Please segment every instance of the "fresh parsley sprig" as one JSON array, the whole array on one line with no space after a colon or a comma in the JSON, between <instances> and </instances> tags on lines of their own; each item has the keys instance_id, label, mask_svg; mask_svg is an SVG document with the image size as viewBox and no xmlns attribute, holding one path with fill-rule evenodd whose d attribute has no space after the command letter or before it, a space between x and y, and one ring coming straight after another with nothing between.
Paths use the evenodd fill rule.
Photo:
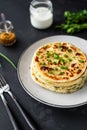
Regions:
<instances>
[{"instance_id":1,"label":"fresh parsley sprig","mask_svg":"<svg viewBox=\"0 0 87 130\"><path fill-rule=\"evenodd\" d=\"M56 28L60 28L64 30L69 34L74 34L72 33L78 32L84 29L87 29L87 9L86 9L76 12L65 11L64 14L65 22L59 25L56 25Z\"/></svg>"}]
</instances>

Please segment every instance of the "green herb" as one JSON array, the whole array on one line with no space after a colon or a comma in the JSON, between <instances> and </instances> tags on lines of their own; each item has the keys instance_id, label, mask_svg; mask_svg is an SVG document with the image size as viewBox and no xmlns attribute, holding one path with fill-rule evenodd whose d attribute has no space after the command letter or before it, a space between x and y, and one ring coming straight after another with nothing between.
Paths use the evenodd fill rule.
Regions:
<instances>
[{"instance_id":1,"label":"green herb","mask_svg":"<svg viewBox=\"0 0 87 130\"><path fill-rule=\"evenodd\" d=\"M50 53L50 51L47 51L48 56Z\"/></svg>"},{"instance_id":2,"label":"green herb","mask_svg":"<svg viewBox=\"0 0 87 130\"><path fill-rule=\"evenodd\" d=\"M40 63L43 65L46 65L46 63L44 62Z\"/></svg>"},{"instance_id":3,"label":"green herb","mask_svg":"<svg viewBox=\"0 0 87 130\"><path fill-rule=\"evenodd\" d=\"M47 59L49 63L50 61L51 63L51 59Z\"/></svg>"},{"instance_id":4,"label":"green herb","mask_svg":"<svg viewBox=\"0 0 87 130\"><path fill-rule=\"evenodd\" d=\"M47 58L50 58L50 55L46 55Z\"/></svg>"},{"instance_id":5,"label":"green herb","mask_svg":"<svg viewBox=\"0 0 87 130\"><path fill-rule=\"evenodd\" d=\"M73 51L70 49L68 49L68 52L71 53Z\"/></svg>"},{"instance_id":6,"label":"green herb","mask_svg":"<svg viewBox=\"0 0 87 130\"><path fill-rule=\"evenodd\" d=\"M84 63L84 61L83 60L79 60L80 63Z\"/></svg>"},{"instance_id":7,"label":"green herb","mask_svg":"<svg viewBox=\"0 0 87 130\"><path fill-rule=\"evenodd\" d=\"M66 18L67 23L74 23L83 22L87 20L87 10L85 9L77 12L75 12L65 11L64 14L65 19Z\"/></svg>"},{"instance_id":8,"label":"green herb","mask_svg":"<svg viewBox=\"0 0 87 130\"><path fill-rule=\"evenodd\" d=\"M49 74L53 74L52 69L51 71L50 69Z\"/></svg>"},{"instance_id":9,"label":"green herb","mask_svg":"<svg viewBox=\"0 0 87 130\"><path fill-rule=\"evenodd\" d=\"M65 72L60 72L60 75L63 75L64 73Z\"/></svg>"},{"instance_id":10,"label":"green herb","mask_svg":"<svg viewBox=\"0 0 87 130\"><path fill-rule=\"evenodd\" d=\"M67 33L72 34L81 30L86 29L87 29L87 9L86 9L76 12L65 11L64 14L65 22L63 24L55 26L57 27L55 28L60 28L66 31Z\"/></svg>"},{"instance_id":11,"label":"green herb","mask_svg":"<svg viewBox=\"0 0 87 130\"><path fill-rule=\"evenodd\" d=\"M65 55L63 56L67 58L69 56L67 54L63 54Z\"/></svg>"},{"instance_id":12,"label":"green herb","mask_svg":"<svg viewBox=\"0 0 87 130\"><path fill-rule=\"evenodd\" d=\"M46 56L48 59L50 57L50 53L51 52L47 51Z\"/></svg>"},{"instance_id":13,"label":"green herb","mask_svg":"<svg viewBox=\"0 0 87 130\"><path fill-rule=\"evenodd\" d=\"M5 55L1 53L0 52L0 56L5 59L8 63L10 63L11 66L15 69L17 69L16 65L14 64L12 60L11 60Z\"/></svg>"},{"instance_id":14,"label":"green herb","mask_svg":"<svg viewBox=\"0 0 87 130\"><path fill-rule=\"evenodd\" d=\"M70 57L69 59L70 63L72 60Z\"/></svg>"},{"instance_id":15,"label":"green herb","mask_svg":"<svg viewBox=\"0 0 87 130\"><path fill-rule=\"evenodd\" d=\"M53 69L56 71L59 69L56 67Z\"/></svg>"},{"instance_id":16,"label":"green herb","mask_svg":"<svg viewBox=\"0 0 87 130\"><path fill-rule=\"evenodd\" d=\"M55 65L58 63L55 61L52 63Z\"/></svg>"},{"instance_id":17,"label":"green herb","mask_svg":"<svg viewBox=\"0 0 87 130\"><path fill-rule=\"evenodd\" d=\"M36 56L39 56L39 53L37 51Z\"/></svg>"},{"instance_id":18,"label":"green herb","mask_svg":"<svg viewBox=\"0 0 87 130\"><path fill-rule=\"evenodd\" d=\"M63 63L63 64L67 63L67 61L61 57L60 57L59 61Z\"/></svg>"},{"instance_id":19,"label":"green herb","mask_svg":"<svg viewBox=\"0 0 87 130\"><path fill-rule=\"evenodd\" d=\"M68 70L68 67L66 66L61 66L61 70L62 69Z\"/></svg>"},{"instance_id":20,"label":"green herb","mask_svg":"<svg viewBox=\"0 0 87 130\"><path fill-rule=\"evenodd\" d=\"M55 53L54 54L54 59L59 59L59 54Z\"/></svg>"}]
</instances>

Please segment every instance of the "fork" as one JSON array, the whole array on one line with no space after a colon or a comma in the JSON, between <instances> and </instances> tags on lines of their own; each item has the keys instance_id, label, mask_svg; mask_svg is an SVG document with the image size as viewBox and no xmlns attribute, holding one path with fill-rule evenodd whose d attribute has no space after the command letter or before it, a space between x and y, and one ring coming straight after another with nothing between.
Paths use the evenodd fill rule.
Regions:
<instances>
[{"instance_id":1,"label":"fork","mask_svg":"<svg viewBox=\"0 0 87 130\"><path fill-rule=\"evenodd\" d=\"M10 86L9 85L6 81L4 77L3 78L2 74L0 74L0 95L6 109L9 116L10 120L12 123L14 130L18 130L18 128L15 121L9 108L6 100L3 94L5 92L9 94L12 99L15 103L22 115L27 123L30 129L31 127L31 130L37 130L35 125L33 121L32 123L32 120L28 119L23 110L19 104L14 96L10 90Z\"/></svg>"},{"instance_id":2,"label":"fork","mask_svg":"<svg viewBox=\"0 0 87 130\"><path fill-rule=\"evenodd\" d=\"M18 129L17 125L15 121L9 108L6 100L3 94L3 91L1 87L1 82L0 85L0 95L5 107L10 119L10 120L12 123L14 130L18 130Z\"/></svg>"}]
</instances>

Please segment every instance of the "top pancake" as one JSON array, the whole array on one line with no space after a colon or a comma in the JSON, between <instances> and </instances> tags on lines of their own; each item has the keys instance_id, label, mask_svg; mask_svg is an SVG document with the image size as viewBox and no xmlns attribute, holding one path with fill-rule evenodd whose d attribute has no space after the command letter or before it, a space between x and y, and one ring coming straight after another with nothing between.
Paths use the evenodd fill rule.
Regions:
<instances>
[{"instance_id":1,"label":"top pancake","mask_svg":"<svg viewBox=\"0 0 87 130\"><path fill-rule=\"evenodd\" d=\"M33 70L43 79L48 80L46 81L57 82L66 82L78 79L84 72L86 70L87 64L87 58L85 54L77 47L70 43L62 42L55 42L57 43L52 43L46 44L37 49L34 55L32 63Z\"/></svg>"}]
</instances>

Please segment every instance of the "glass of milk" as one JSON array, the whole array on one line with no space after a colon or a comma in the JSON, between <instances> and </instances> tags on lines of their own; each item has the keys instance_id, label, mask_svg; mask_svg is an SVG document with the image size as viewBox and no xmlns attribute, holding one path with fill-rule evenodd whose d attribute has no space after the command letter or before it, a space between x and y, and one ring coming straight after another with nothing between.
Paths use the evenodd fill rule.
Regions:
<instances>
[{"instance_id":1,"label":"glass of milk","mask_svg":"<svg viewBox=\"0 0 87 130\"><path fill-rule=\"evenodd\" d=\"M52 2L49 0L33 0L30 5L30 19L32 26L38 29L44 29L48 28L52 25L53 21L53 11Z\"/></svg>"}]
</instances>

